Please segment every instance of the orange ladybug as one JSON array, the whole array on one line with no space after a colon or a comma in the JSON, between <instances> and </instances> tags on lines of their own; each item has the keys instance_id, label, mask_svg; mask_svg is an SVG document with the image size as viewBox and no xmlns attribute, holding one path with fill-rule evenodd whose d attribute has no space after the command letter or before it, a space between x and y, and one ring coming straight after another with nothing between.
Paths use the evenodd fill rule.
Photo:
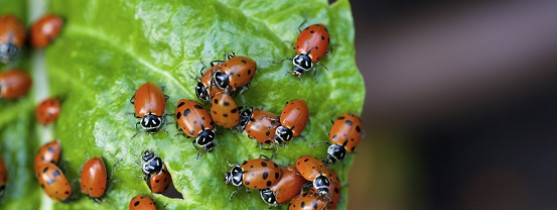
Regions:
<instances>
[{"instance_id":1,"label":"orange ladybug","mask_svg":"<svg viewBox=\"0 0 557 210\"><path fill-rule=\"evenodd\" d=\"M299 136L304 129L309 119L309 111L305 100L297 99L287 102L285 107L279 118L280 122L280 126L277 127L275 134L274 139L277 144L282 144L289 141L294 137Z\"/></svg>"},{"instance_id":2,"label":"orange ladybug","mask_svg":"<svg viewBox=\"0 0 557 210\"><path fill-rule=\"evenodd\" d=\"M0 197L2 197L3 196L5 192L5 188L8 182L8 175L9 177L8 171L1 155L0 156Z\"/></svg>"},{"instance_id":3,"label":"orange ladybug","mask_svg":"<svg viewBox=\"0 0 557 210\"><path fill-rule=\"evenodd\" d=\"M241 56L237 56L233 53L228 56L228 60L224 61L221 65L215 65L216 61L210 63L217 70L214 74L212 82L216 86L221 89L227 89L231 87L234 90L249 84L255 74L257 67L256 62L252 59L247 57Z\"/></svg>"},{"instance_id":4,"label":"orange ladybug","mask_svg":"<svg viewBox=\"0 0 557 210\"><path fill-rule=\"evenodd\" d=\"M292 73L298 77L302 76L305 72L309 71L313 68L313 64L318 62L327 52L330 42L330 38L329 33L326 27L322 24L315 24L307 27L301 31L298 37L296 44L294 48L297 54L292 60L294 67Z\"/></svg>"},{"instance_id":5,"label":"orange ladybug","mask_svg":"<svg viewBox=\"0 0 557 210\"><path fill-rule=\"evenodd\" d=\"M54 41L58 35L62 27L64 22L62 18L56 15L51 14L47 14L42 17L33 23L30 34L31 40L31 45L35 48L42 48L48 45Z\"/></svg>"},{"instance_id":6,"label":"orange ladybug","mask_svg":"<svg viewBox=\"0 0 557 210\"><path fill-rule=\"evenodd\" d=\"M214 73L218 70L215 68L221 68L220 65L214 65L216 66L212 66L203 73L201 73L201 76L198 80L197 87L196 85L195 92L198 98L205 101L209 101L216 93L225 91L231 94L234 90L230 87L227 89L222 89L211 83Z\"/></svg>"},{"instance_id":7,"label":"orange ladybug","mask_svg":"<svg viewBox=\"0 0 557 210\"><path fill-rule=\"evenodd\" d=\"M296 162L296 168L299 173L307 180L312 182L313 187L317 191L319 195L328 195L329 193L330 180L327 176L329 173L328 169L325 166L321 161L311 156L307 155L303 155L298 158Z\"/></svg>"},{"instance_id":8,"label":"orange ladybug","mask_svg":"<svg viewBox=\"0 0 557 210\"><path fill-rule=\"evenodd\" d=\"M172 181L171 175L170 174L166 168L167 167L163 164L162 170L158 173L153 173L145 177L149 187L153 193L162 193L169 188L170 185Z\"/></svg>"},{"instance_id":9,"label":"orange ladybug","mask_svg":"<svg viewBox=\"0 0 557 210\"><path fill-rule=\"evenodd\" d=\"M15 16L10 14L5 14L7 15L0 16L0 63L7 63L14 58L23 46L25 39L25 27L21 21Z\"/></svg>"},{"instance_id":10,"label":"orange ladybug","mask_svg":"<svg viewBox=\"0 0 557 210\"><path fill-rule=\"evenodd\" d=\"M235 186L240 186L243 184L246 188L251 189L263 189L268 188L276 184L282 177L284 172L283 172L282 168L272 161L271 160L259 158L260 159L254 159L248 160L243 162L241 166L237 164L230 171L225 174L225 180L227 184L230 183Z\"/></svg>"},{"instance_id":11,"label":"orange ladybug","mask_svg":"<svg viewBox=\"0 0 557 210\"><path fill-rule=\"evenodd\" d=\"M307 181L297 172L294 166L290 166L283 169L284 173L281 179L274 185L269 188L264 189L260 190L260 195L263 201L270 205L275 206L287 202L291 200L295 197L300 194L303 186Z\"/></svg>"},{"instance_id":12,"label":"orange ladybug","mask_svg":"<svg viewBox=\"0 0 557 210\"><path fill-rule=\"evenodd\" d=\"M141 125L145 131L149 132L153 132L157 131L161 128L164 123L165 108L167 97L159 87L153 83L147 82L140 87L130 101L135 107L135 112L136 118L141 118L141 122L136 123Z\"/></svg>"},{"instance_id":13,"label":"orange ladybug","mask_svg":"<svg viewBox=\"0 0 557 210\"><path fill-rule=\"evenodd\" d=\"M83 193L93 200L97 201L102 198L105 193L107 185L108 176L107 175L107 171L103 160L99 157L93 157L84 164L82 168L80 181L81 185L81 189Z\"/></svg>"},{"instance_id":14,"label":"orange ladybug","mask_svg":"<svg viewBox=\"0 0 557 210\"><path fill-rule=\"evenodd\" d=\"M195 138L193 141L194 147L197 148L196 144L197 145L203 148L204 151L212 151L214 147L215 130L211 116L207 110L199 103L191 100L181 99L178 103L175 111L175 115L177 123L184 132L188 137Z\"/></svg>"},{"instance_id":15,"label":"orange ladybug","mask_svg":"<svg viewBox=\"0 0 557 210\"><path fill-rule=\"evenodd\" d=\"M327 204L325 200L319 196L315 194L311 193L305 193L293 199L290 204L288 209L291 210L308 210L323 209L327 209L326 206Z\"/></svg>"},{"instance_id":16,"label":"orange ladybug","mask_svg":"<svg viewBox=\"0 0 557 210\"><path fill-rule=\"evenodd\" d=\"M72 194L72 189L66 177L62 171L55 165L51 163L44 163L39 167L41 168L36 175L40 185L43 189L46 194L51 198L57 201L61 201L65 202L69 201Z\"/></svg>"},{"instance_id":17,"label":"orange ladybug","mask_svg":"<svg viewBox=\"0 0 557 210\"><path fill-rule=\"evenodd\" d=\"M48 163L57 164L59 160L61 151L60 144L58 141L54 140L54 141L49 142L40 147L35 157L34 164L35 173L39 173L39 171L43 168L39 167L44 163Z\"/></svg>"},{"instance_id":18,"label":"orange ladybug","mask_svg":"<svg viewBox=\"0 0 557 210\"><path fill-rule=\"evenodd\" d=\"M262 110L249 108L243 110L241 114L241 118L239 127L247 133L248 137L256 140L261 144L272 144L274 135L277 128L279 124L277 116L272 113Z\"/></svg>"},{"instance_id":19,"label":"orange ladybug","mask_svg":"<svg viewBox=\"0 0 557 210\"><path fill-rule=\"evenodd\" d=\"M130 201L129 206L129 210L156 210L155 202L149 197L145 195L140 195L133 197Z\"/></svg>"},{"instance_id":20,"label":"orange ladybug","mask_svg":"<svg viewBox=\"0 0 557 210\"><path fill-rule=\"evenodd\" d=\"M343 114L336 119L331 129L330 136L330 140L331 144L327 150L327 154L326 162L333 164L337 161L342 161L347 153L352 153L363 135L362 128L362 124L358 116L351 114Z\"/></svg>"},{"instance_id":21,"label":"orange ladybug","mask_svg":"<svg viewBox=\"0 0 557 210\"><path fill-rule=\"evenodd\" d=\"M31 86L32 80L30 76L27 72L19 70L9 70L4 72L0 73L0 98L7 99L13 99L18 98L26 94L29 90Z\"/></svg>"},{"instance_id":22,"label":"orange ladybug","mask_svg":"<svg viewBox=\"0 0 557 210\"><path fill-rule=\"evenodd\" d=\"M48 98L44 100L38 105L38 106L35 111L35 115L38 122L44 125L48 125L56 120L60 112L60 103L58 99L54 98Z\"/></svg>"},{"instance_id":23,"label":"orange ladybug","mask_svg":"<svg viewBox=\"0 0 557 210\"><path fill-rule=\"evenodd\" d=\"M216 124L225 128L232 128L237 126L239 122L240 116L239 112L238 107L232 96L225 92L219 92L212 97L212 102L210 111L212 118Z\"/></svg>"}]
</instances>

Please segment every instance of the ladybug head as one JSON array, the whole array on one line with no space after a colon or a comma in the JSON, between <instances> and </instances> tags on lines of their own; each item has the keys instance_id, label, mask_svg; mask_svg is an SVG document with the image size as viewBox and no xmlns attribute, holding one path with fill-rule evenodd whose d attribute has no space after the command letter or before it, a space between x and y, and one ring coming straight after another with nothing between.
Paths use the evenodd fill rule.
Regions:
<instances>
[{"instance_id":1,"label":"ladybug head","mask_svg":"<svg viewBox=\"0 0 557 210\"><path fill-rule=\"evenodd\" d=\"M262 199L262 200L268 204L272 205L276 205L277 203L275 193L268 188L260 190L260 195Z\"/></svg>"},{"instance_id":2,"label":"ladybug head","mask_svg":"<svg viewBox=\"0 0 557 210\"><path fill-rule=\"evenodd\" d=\"M346 150L344 146L335 144L331 144L327 150L327 157L326 162L332 164L339 160L343 160L346 154Z\"/></svg>"},{"instance_id":3,"label":"ladybug head","mask_svg":"<svg viewBox=\"0 0 557 210\"><path fill-rule=\"evenodd\" d=\"M292 139L293 135L293 134L292 130L284 126L279 126L276 130L276 132L274 138L275 143L280 145L284 143L288 142Z\"/></svg>"},{"instance_id":4,"label":"ladybug head","mask_svg":"<svg viewBox=\"0 0 557 210\"><path fill-rule=\"evenodd\" d=\"M196 88L195 87L195 92L197 96L199 99L207 101L210 100L209 95L208 89L207 88L202 82L198 82Z\"/></svg>"},{"instance_id":5,"label":"ladybug head","mask_svg":"<svg viewBox=\"0 0 557 210\"><path fill-rule=\"evenodd\" d=\"M231 171L226 173L225 176L225 181L227 184L230 183L235 186L240 186L242 183L243 176L243 172L241 168L237 165L231 170Z\"/></svg>"},{"instance_id":6,"label":"ladybug head","mask_svg":"<svg viewBox=\"0 0 557 210\"><path fill-rule=\"evenodd\" d=\"M143 117L140 123L143 128L148 132L154 132L160 129L163 123L164 123L164 119L162 117L151 114L149 114L144 117L144 119Z\"/></svg>"},{"instance_id":7,"label":"ladybug head","mask_svg":"<svg viewBox=\"0 0 557 210\"><path fill-rule=\"evenodd\" d=\"M294 66L293 71L292 73L296 76L300 76L304 74L305 72L310 70L313 66L313 64L312 59L307 55L309 54L299 54L295 56L292 61Z\"/></svg>"},{"instance_id":8,"label":"ladybug head","mask_svg":"<svg viewBox=\"0 0 557 210\"><path fill-rule=\"evenodd\" d=\"M203 147L204 151L208 152L213 150L214 146L215 146L214 143L215 132L216 131L207 129L208 130L203 130L196 139L196 141L195 141L198 145Z\"/></svg>"},{"instance_id":9,"label":"ladybug head","mask_svg":"<svg viewBox=\"0 0 557 210\"><path fill-rule=\"evenodd\" d=\"M224 72L220 71L217 71L214 75L213 79L212 77L212 82L219 88L223 89L227 89L228 88L230 79L228 74Z\"/></svg>"},{"instance_id":10,"label":"ladybug head","mask_svg":"<svg viewBox=\"0 0 557 210\"><path fill-rule=\"evenodd\" d=\"M328 178L322 175L320 175L314 179L313 184L314 188L317 189L318 194L324 196L329 194L329 188L330 182Z\"/></svg>"},{"instance_id":11,"label":"ladybug head","mask_svg":"<svg viewBox=\"0 0 557 210\"><path fill-rule=\"evenodd\" d=\"M160 157L156 156L151 159L147 161L143 164L142 170L145 175L156 174L160 173L162 171L163 163Z\"/></svg>"},{"instance_id":12,"label":"ladybug head","mask_svg":"<svg viewBox=\"0 0 557 210\"><path fill-rule=\"evenodd\" d=\"M249 122L252 116L253 110L253 108L246 108L242 110L240 114L240 121L238 125L238 129L237 130L243 131ZM239 108L240 110L240 107Z\"/></svg>"},{"instance_id":13,"label":"ladybug head","mask_svg":"<svg viewBox=\"0 0 557 210\"><path fill-rule=\"evenodd\" d=\"M19 48L11 42L9 40L9 42L2 44L0 44L0 62L4 63L8 63L13 57L15 57L19 50Z\"/></svg>"},{"instance_id":14,"label":"ladybug head","mask_svg":"<svg viewBox=\"0 0 557 210\"><path fill-rule=\"evenodd\" d=\"M142 156L143 161L146 162L150 160L155 156L153 152L149 151L145 151Z\"/></svg>"}]
</instances>

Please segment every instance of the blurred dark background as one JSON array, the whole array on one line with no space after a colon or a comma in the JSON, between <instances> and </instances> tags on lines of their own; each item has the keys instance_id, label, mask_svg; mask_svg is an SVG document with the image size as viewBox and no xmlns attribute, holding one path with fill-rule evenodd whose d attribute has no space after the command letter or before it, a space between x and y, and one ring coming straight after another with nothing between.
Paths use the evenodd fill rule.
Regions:
<instances>
[{"instance_id":1,"label":"blurred dark background","mask_svg":"<svg viewBox=\"0 0 557 210\"><path fill-rule=\"evenodd\" d=\"M557 209L557 167L552 162L557 159L557 1L527 1L455 0L451 1L433 0L352 0L352 5L356 27L357 63L366 81L366 99L362 119L366 125L367 137L361 142L349 179L349 209L457 209L476 210Z\"/></svg>"}]
</instances>

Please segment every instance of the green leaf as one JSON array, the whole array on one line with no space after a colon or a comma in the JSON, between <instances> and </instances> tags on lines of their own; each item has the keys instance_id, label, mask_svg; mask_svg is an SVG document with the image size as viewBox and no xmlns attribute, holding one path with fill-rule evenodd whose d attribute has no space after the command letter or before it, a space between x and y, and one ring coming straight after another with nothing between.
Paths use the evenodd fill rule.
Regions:
<instances>
[{"instance_id":1,"label":"green leaf","mask_svg":"<svg viewBox=\"0 0 557 210\"><path fill-rule=\"evenodd\" d=\"M230 52L253 58L259 66L250 89L244 93L246 105L260 107L279 115L286 101L298 98L307 100L310 111L310 122L303 134L306 139L296 138L285 147L279 149L276 162L282 165L293 164L299 155L309 154L323 159L326 155L326 144L309 148L310 142L327 142L331 117L347 112L361 113L365 93L363 79L355 64L354 31L350 6L347 0L340 0L330 6L325 0L299 1L289 0L264 2L253 0L161 1L133 1L119 0L73 1L51 0L47 11L64 17L67 23L57 40L45 50L46 68L50 95L63 97L62 110L59 118L53 127L53 136L61 140L63 155L61 165L79 197L71 203L53 203L55 209L92 209L116 207L126 209L131 198L138 194L147 194L154 198L158 206L168 209L263 209L268 207L260 198L257 190L246 194L243 189L230 202L229 197L236 187L225 185L222 175L230 169L225 161L238 162L257 157L261 154L271 155L269 151L260 150L244 133L236 133L218 127L215 150L196 159L197 150L191 145L191 140L177 135L181 132L172 124L166 124L164 130L151 135L143 133L132 139L135 132L134 108L128 101L140 85L148 81L159 84L170 98L167 103L166 112L173 113L178 100L182 98L197 100L194 90L199 69L211 60L222 59L223 55ZM298 26L305 18L311 23L323 23L329 27L333 51L320 61L328 70L317 65L315 76L308 72L301 81L288 74L292 67L290 61L278 65L272 62L296 55L292 48L298 34ZM88 157L103 156L111 174L111 166L117 162L114 173L115 182L102 203L97 204L79 193L79 169ZM152 194L141 179L140 156L143 150L153 150L163 158L172 176L175 186L185 199L174 199ZM13 125L12 120L1 125L3 129L2 134L7 135L12 132L8 124L32 130L36 124L28 115ZM348 155L343 168L340 163L334 166L344 184L354 155ZM30 151L25 162L28 169L39 143L38 138L19 149ZM31 180L26 189L33 190L33 200L39 199L36 180ZM346 187L338 209L345 209L349 200ZM10 105L24 106L26 99ZM45 128L39 127L39 135Z\"/></svg>"}]
</instances>

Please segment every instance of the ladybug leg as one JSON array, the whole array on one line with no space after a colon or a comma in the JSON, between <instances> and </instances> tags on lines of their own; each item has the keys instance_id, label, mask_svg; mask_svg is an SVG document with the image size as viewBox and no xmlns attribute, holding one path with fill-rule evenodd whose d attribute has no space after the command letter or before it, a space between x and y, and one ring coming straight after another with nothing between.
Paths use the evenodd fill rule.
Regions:
<instances>
[{"instance_id":1,"label":"ladybug leg","mask_svg":"<svg viewBox=\"0 0 557 210\"><path fill-rule=\"evenodd\" d=\"M232 192L229 198L229 200L232 200L234 196L234 195L238 193L238 190L234 190L236 191Z\"/></svg>"},{"instance_id":2,"label":"ladybug leg","mask_svg":"<svg viewBox=\"0 0 557 210\"><path fill-rule=\"evenodd\" d=\"M318 145L324 144L329 145L329 142L325 141L322 141L318 142L311 142L309 145L309 147L314 147Z\"/></svg>"},{"instance_id":3,"label":"ladybug leg","mask_svg":"<svg viewBox=\"0 0 557 210\"><path fill-rule=\"evenodd\" d=\"M132 104L136 103L135 102L135 95L134 95L130 98L129 102Z\"/></svg>"},{"instance_id":4,"label":"ladybug leg","mask_svg":"<svg viewBox=\"0 0 557 210\"><path fill-rule=\"evenodd\" d=\"M164 95L165 97L165 101L168 101L169 97L168 95Z\"/></svg>"},{"instance_id":5,"label":"ladybug leg","mask_svg":"<svg viewBox=\"0 0 557 210\"><path fill-rule=\"evenodd\" d=\"M227 55L226 56L227 61L228 60L236 56L236 53L232 51L232 52Z\"/></svg>"},{"instance_id":6,"label":"ladybug leg","mask_svg":"<svg viewBox=\"0 0 557 210\"><path fill-rule=\"evenodd\" d=\"M304 19L298 27L298 32L300 33L302 30L303 25L307 22L307 18L305 16L307 15L303 15L304 17Z\"/></svg>"},{"instance_id":7,"label":"ladybug leg","mask_svg":"<svg viewBox=\"0 0 557 210\"><path fill-rule=\"evenodd\" d=\"M262 154L260 154L259 158L262 159L269 160L271 159L267 156Z\"/></svg>"},{"instance_id":8,"label":"ladybug leg","mask_svg":"<svg viewBox=\"0 0 557 210\"><path fill-rule=\"evenodd\" d=\"M275 64L273 65L277 65L281 64L286 61L292 61L293 58L286 58L282 59L278 61L272 61L271 63Z\"/></svg>"},{"instance_id":9,"label":"ladybug leg","mask_svg":"<svg viewBox=\"0 0 557 210\"><path fill-rule=\"evenodd\" d=\"M222 60L215 60L210 62L211 67L219 64L224 63L224 61Z\"/></svg>"}]
</instances>

